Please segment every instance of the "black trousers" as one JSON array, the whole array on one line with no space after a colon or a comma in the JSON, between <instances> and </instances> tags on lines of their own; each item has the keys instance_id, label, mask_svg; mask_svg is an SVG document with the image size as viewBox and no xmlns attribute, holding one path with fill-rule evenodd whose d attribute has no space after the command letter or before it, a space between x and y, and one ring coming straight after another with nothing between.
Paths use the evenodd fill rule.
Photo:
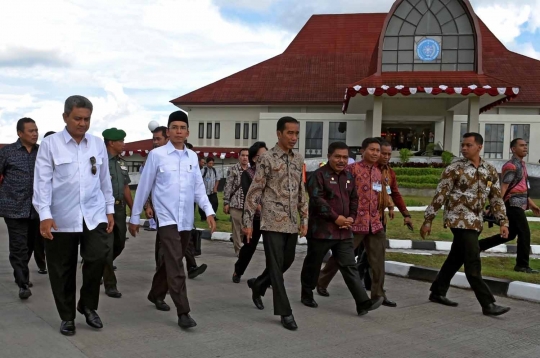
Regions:
<instances>
[{"instance_id":1,"label":"black trousers","mask_svg":"<svg viewBox=\"0 0 540 358\"><path fill-rule=\"evenodd\" d=\"M237 262L235 264L235 273L240 276L244 274L255 252L261 236L260 225L260 220L253 220L253 231L252 238L248 244L245 235L243 238L243 245L240 250Z\"/></svg>"},{"instance_id":2,"label":"black trousers","mask_svg":"<svg viewBox=\"0 0 540 358\"><path fill-rule=\"evenodd\" d=\"M323 260L328 250L332 250L332 255L338 263L340 271L349 290L353 296L357 306L370 299L367 294L361 283L359 273L355 263L353 239L340 240L307 238L308 247L301 274L301 280L302 290L301 294L302 298L313 298L313 292L318 282Z\"/></svg>"},{"instance_id":3,"label":"black trousers","mask_svg":"<svg viewBox=\"0 0 540 358\"><path fill-rule=\"evenodd\" d=\"M149 295L155 299L160 300L164 299L168 291L177 309L177 315L190 313L190 308L187 295L186 282L186 275L182 261L186 249L190 241L191 231L186 231L178 232L177 225L167 225L169 226L159 227L161 249L163 253L163 260L153 278L151 289Z\"/></svg>"},{"instance_id":4,"label":"black trousers","mask_svg":"<svg viewBox=\"0 0 540 358\"><path fill-rule=\"evenodd\" d=\"M186 262L186 268L188 271L193 268L197 267L195 256L195 248L193 240L193 236L191 236L190 240L186 249L184 255ZM160 241L159 229L156 234L155 249L155 253L156 271L158 271L162 263L163 259L163 252ZM157 225L157 220L156 223Z\"/></svg>"},{"instance_id":5,"label":"black trousers","mask_svg":"<svg viewBox=\"0 0 540 358\"><path fill-rule=\"evenodd\" d=\"M217 213L218 208L219 204L217 193L214 193L207 196L215 213ZM206 215L204 211L199 207L198 210L202 221L205 221L206 219Z\"/></svg>"},{"instance_id":6,"label":"black trousers","mask_svg":"<svg viewBox=\"0 0 540 358\"><path fill-rule=\"evenodd\" d=\"M506 210L509 223L509 234L507 239L502 238L500 234L485 238L479 241L480 250L484 251L499 245L513 240L517 237L517 252L516 267L529 268L529 258L531 242L531 235L529 226L525 212L522 208L506 205Z\"/></svg>"},{"instance_id":7,"label":"black trousers","mask_svg":"<svg viewBox=\"0 0 540 358\"><path fill-rule=\"evenodd\" d=\"M115 211L114 216L115 224L112 233L108 235L110 241L109 245L112 249L109 253L104 269L103 275L104 285L105 289L115 288L117 285L117 279L113 267L114 260L122 253L125 247L127 230L126 217L126 209L125 205L115 205Z\"/></svg>"},{"instance_id":8,"label":"black trousers","mask_svg":"<svg viewBox=\"0 0 540 358\"><path fill-rule=\"evenodd\" d=\"M99 300L100 282L109 251L111 250L109 236L106 231L107 223L100 223L94 230L89 230L84 222L82 233L53 233L54 239L45 241L46 257L51 285L57 309L62 320L74 320L76 313L76 279L78 255L78 247L80 242L80 253L84 262L82 266L82 284L79 301L81 305L97 311Z\"/></svg>"},{"instance_id":9,"label":"black trousers","mask_svg":"<svg viewBox=\"0 0 540 358\"><path fill-rule=\"evenodd\" d=\"M478 242L479 232L474 230L456 229L452 229L454 237L450 252L448 256L431 287L431 291L437 295L445 296L449 288L451 280L458 270L464 265L466 277L478 300L482 307L484 307L495 302L495 299L486 283L482 280L481 267L480 250Z\"/></svg>"},{"instance_id":10,"label":"black trousers","mask_svg":"<svg viewBox=\"0 0 540 358\"><path fill-rule=\"evenodd\" d=\"M262 231L263 241L266 259L266 268L262 274L257 278L252 288L257 291L263 296L270 285L272 285L274 308L274 314L283 316L292 314L292 310L290 304L285 288L283 275L290 267L294 261L298 234L283 233L268 231Z\"/></svg>"},{"instance_id":11,"label":"black trousers","mask_svg":"<svg viewBox=\"0 0 540 358\"><path fill-rule=\"evenodd\" d=\"M8 230L9 242L9 260L14 271L14 275L15 281L19 287L29 284L29 271L28 264L33 252L35 242L41 237L39 234L39 219L14 219L4 218Z\"/></svg>"},{"instance_id":12,"label":"black trousers","mask_svg":"<svg viewBox=\"0 0 540 358\"><path fill-rule=\"evenodd\" d=\"M39 233L35 240L34 247L34 259L39 270L46 270L47 266L46 267L45 250L45 240Z\"/></svg>"}]
</instances>

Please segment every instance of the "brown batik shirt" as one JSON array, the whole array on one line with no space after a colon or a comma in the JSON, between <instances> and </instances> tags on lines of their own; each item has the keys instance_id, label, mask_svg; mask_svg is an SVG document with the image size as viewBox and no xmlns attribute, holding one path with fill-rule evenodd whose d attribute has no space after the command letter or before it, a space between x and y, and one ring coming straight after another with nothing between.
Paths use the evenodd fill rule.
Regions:
<instances>
[{"instance_id":1,"label":"brown batik shirt","mask_svg":"<svg viewBox=\"0 0 540 358\"><path fill-rule=\"evenodd\" d=\"M261 230L285 233L298 233L300 225L298 221L298 214L300 214L301 225L308 226L308 203L304 184L302 178L302 171L304 160L301 155L292 151L286 153L277 145L261 156L251 185L245 199L243 221L244 228L252 228L254 219L258 204L261 203L262 208L261 215Z\"/></svg>"},{"instance_id":2,"label":"brown batik shirt","mask_svg":"<svg viewBox=\"0 0 540 358\"><path fill-rule=\"evenodd\" d=\"M482 159L478 168L468 159L463 158L449 165L445 170L442 175L432 202L425 212L425 225L430 225L434 219L438 210L444 205L444 226L450 228L475 230L481 232L483 228L483 214L485 205L488 200L495 218L499 220L501 226L508 226L505 206L502 199L498 173L494 167Z\"/></svg>"}]
</instances>

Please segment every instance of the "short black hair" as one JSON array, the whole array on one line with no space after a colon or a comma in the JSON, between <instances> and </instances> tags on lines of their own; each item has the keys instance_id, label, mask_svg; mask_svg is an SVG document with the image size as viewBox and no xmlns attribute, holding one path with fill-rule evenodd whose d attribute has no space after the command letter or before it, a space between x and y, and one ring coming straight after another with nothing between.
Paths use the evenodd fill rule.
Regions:
<instances>
[{"instance_id":1,"label":"short black hair","mask_svg":"<svg viewBox=\"0 0 540 358\"><path fill-rule=\"evenodd\" d=\"M17 123L16 128L18 132L24 132L25 124L28 123L34 123L36 122L32 119L28 117L24 117L24 118L19 119Z\"/></svg>"},{"instance_id":2,"label":"short black hair","mask_svg":"<svg viewBox=\"0 0 540 358\"><path fill-rule=\"evenodd\" d=\"M510 144L510 148L513 148L517 146L517 142L521 140L525 141L526 142L523 138L516 138L512 140Z\"/></svg>"},{"instance_id":3,"label":"short black hair","mask_svg":"<svg viewBox=\"0 0 540 358\"><path fill-rule=\"evenodd\" d=\"M156 134L160 132L162 132L163 137L165 138L169 137L167 135L167 127L163 126L160 126L155 129L154 130L152 133Z\"/></svg>"},{"instance_id":4,"label":"short black hair","mask_svg":"<svg viewBox=\"0 0 540 358\"><path fill-rule=\"evenodd\" d=\"M369 147L370 144L379 144L380 146L380 142L377 138L369 137L371 138L366 138L362 143L362 149L365 150Z\"/></svg>"},{"instance_id":5,"label":"short black hair","mask_svg":"<svg viewBox=\"0 0 540 358\"><path fill-rule=\"evenodd\" d=\"M192 150L193 149L193 145L187 142L185 142L185 146L189 149Z\"/></svg>"},{"instance_id":6,"label":"short black hair","mask_svg":"<svg viewBox=\"0 0 540 358\"><path fill-rule=\"evenodd\" d=\"M44 135L44 139L45 138L51 135L57 133L53 131L50 131L48 132Z\"/></svg>"},{"instance_id":7,"label":"short black hair","mask_svg":"<svg viewBox=\"0 0 540 358\"><path fill-rule=\"evenodd\" d=\"M463 139L467 138L474 137L475 142L479 145L483 145L484 141L482 135L478 134L480 133L472 132L468 132L463 135Z\"/></svg>"},{"instance_id":8,"label":"short black hair","mask_svg":"<svg viewBox=\"0 0 540 358\"><path fill-rule=\"evenodd\" d=\"M268 149L265 142L259 141L258 141L251 146L248 151L248 156L250 165L253 166L256 164L253 159L254 159L258 152L261 148L265 148L267 151Z\"/></svg>"},{"instance_id":9,"label":"short black hair","mask_svg":"<svg viewBox=\"0 0 540 358\"><path fill-rule=\"evenodd\" d=\"M285 128L287 123L290 123L299 124L299 121L294 118L289 116L285 116L285 117L280 118L277 123L277 131L283 132Z\"/></svg>"},{"instance_id":10,"label":"short black hair","mask_svg":"<svg viewBox=\"0 0 540 358\"><path fill-rule=\"evenodd\" d=\"M215 159L213 157L209 157L206 159L206 163L213 162L215 162Z\"/></svg>"},{"instance_id":11,"label":"short black hair","mask_svg":"<svg viewBox=\"0 0 540 358\"><path fill-rule=\"evenodd\" d=\"M93 106L90 100L89 100L85 97L79 95L75 95L67 98L65 102L64 109L64 114L68 115L72 112L73 108L86 108L90 110L90 112L93 112Z\"/></svg>"},{"instance_id":12,"label":"short black hair","mask_svg":"<svg viewBox=\"0 0 540 358\"><path fill-rule=\"evenodd\" d=\"M334 142L329 145L328 150L328 154L331 155L337 150L349 150L349 148L346 143L339 141L338 142Z\"/></svg>"},{"instance_id":13,"label":"short black hair","mask_svg":"<svg viewBox=\"0 0 540 358\"><path fill-rule=\"evenodd\" d=\"M388 147L392 147L392 144L385 140L381 140L380 142L380 146L383 147L383 146Z\"/></svg>"},{"instance_id":14,"label":"short black hair","mask_svg":"<svg viewBox=\"0 0 540 358\"><path fill-rule=\"evenodd\" d=\"M239 157L243 151L248 151L248 157L249 155L249 149L247 148L242 148L242 150L241 148L238 152Z\"/></svg>"}]
</instances>

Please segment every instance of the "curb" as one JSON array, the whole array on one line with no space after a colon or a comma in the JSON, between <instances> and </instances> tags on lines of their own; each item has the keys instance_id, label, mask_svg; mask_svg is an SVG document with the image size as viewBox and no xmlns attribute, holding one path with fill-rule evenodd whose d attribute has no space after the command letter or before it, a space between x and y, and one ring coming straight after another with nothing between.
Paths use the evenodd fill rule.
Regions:
<instances>
[{"instance_id":1,"label":"curb","mask_svg":"<svg viewBox=\"0 0 540 358\"><path fill-rule=\"evenodd\" d=\"M540 285L536 284L527 283L519 281L513 281L488 277L483 277L484 280L493 294L506 297L519 299L536 302L540 303ZM410 264L392 261L386 261L385 266L386 274L423 281L433 282L439 270ZM464 273L458 272L453 278L450 284L455 287L469 289L471 288Z\"/></svg>"}]
</instances>

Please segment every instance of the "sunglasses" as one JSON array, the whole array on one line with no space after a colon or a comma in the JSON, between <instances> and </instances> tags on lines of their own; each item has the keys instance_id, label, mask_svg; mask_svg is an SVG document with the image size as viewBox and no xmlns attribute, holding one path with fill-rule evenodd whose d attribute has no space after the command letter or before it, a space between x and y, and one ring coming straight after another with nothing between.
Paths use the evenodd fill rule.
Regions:
<instances>
[{"instance_id":1,"label":"sunglasses","mask_svg":"<svg viewBox=\"0 0 540 358\"><path fill-rule=\"evenodd\" d=\"M92 166L91 171L93 175L96 175L97 172L96 161L95 157L92 156L90 159L90 162Z\"/></svg>"}]
</instances>

